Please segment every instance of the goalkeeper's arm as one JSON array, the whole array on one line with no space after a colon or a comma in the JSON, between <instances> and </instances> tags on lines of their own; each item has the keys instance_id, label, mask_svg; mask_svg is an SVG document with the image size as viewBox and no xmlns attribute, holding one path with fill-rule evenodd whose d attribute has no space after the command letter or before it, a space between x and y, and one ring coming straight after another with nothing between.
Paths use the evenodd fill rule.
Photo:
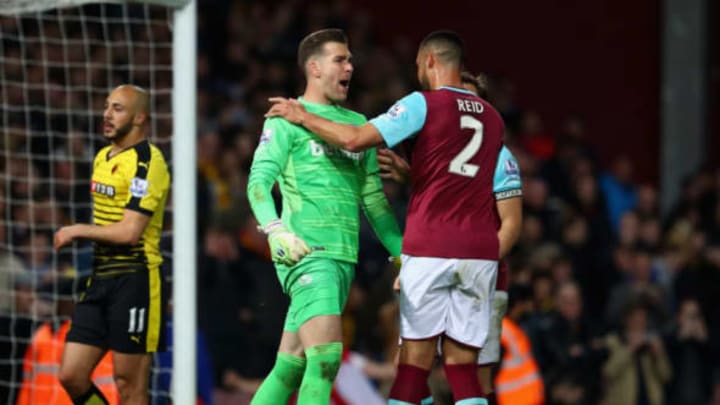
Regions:
<instances>
[{"instance_id":1,"label":"goalkeeper's arm","mask_svg":"<svg viewBox=\"0 0 720 405\"><path fill-rule=\"evenodd\" d=\"M255 153L249 176L247 190L248 199L254 214L263 232L267 234L273 261L290 266L295 264L310 252L304 241L288 230L279 218L272 195L272 188L288 160L290 149L290 142L286 133L282 129L284 121L277 119L271 119L266 121L259 145Z\"/></svg>"},{"instance_id":2,"label":"goalkeeper's arm","mask_svg":"<svg viewBox=\"0 0 720 405\"><path fill-rule=\"evenodd\" d=\"M382 188L382 183L378 174L379 171L374 149L366 153L366 176L362 190L362 206L366 216L376 235L384 246L392 256L398 258L400 255L402 243L402 235L395 216Z\"/></svg>"}]
</instances>

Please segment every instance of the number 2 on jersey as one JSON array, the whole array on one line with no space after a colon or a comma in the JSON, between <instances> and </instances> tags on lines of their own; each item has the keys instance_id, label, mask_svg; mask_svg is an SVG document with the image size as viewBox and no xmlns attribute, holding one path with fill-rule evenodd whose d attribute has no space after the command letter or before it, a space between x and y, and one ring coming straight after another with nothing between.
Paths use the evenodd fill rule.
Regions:
<instances>
[{"instance_id":1,"label":"number 2 on jersey","mask_svg":"<svg viewBox=\"0 0 720 405\"><path fill-rule=\"evenodd\" d=\"M463 115L461 118L460 127L463 129L472 129L474 133L470 141L456 157L450 162L449 171L453 173L468 177L474 177L477 173L479 169L478 165L467 163L479 150L483 141L483 126L482 122L469 115Z\"/></svg>"}]
</instances>

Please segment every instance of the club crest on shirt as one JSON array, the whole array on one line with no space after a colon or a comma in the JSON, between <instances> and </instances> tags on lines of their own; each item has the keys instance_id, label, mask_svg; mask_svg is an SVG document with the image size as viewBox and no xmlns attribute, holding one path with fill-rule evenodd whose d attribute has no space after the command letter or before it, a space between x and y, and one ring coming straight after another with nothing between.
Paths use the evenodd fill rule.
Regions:
<instances>
[{"instance_id":1,"label":"club crest on shirt","mask_svg":"<svg viewBox=\"0 0 720 405\"><path fill-rule=\"evenodd\" d=\"M147 195L148 191L149 183L146 179L143 179L136 177L131 180L130 192L133 197L141 198Z\"/></svg>"},{"instance_id":2,"label":"club crest on shirt","mask_svg":"<svg viewBox=\"0 0 720 405\"><path fill-rule=\"evenodd\" d=\"M263 130L259 140L260 145L269 143L271 140L273 132L273 130L268 128Z\"/></svg>"},{"instance_id":3,"label":"club crest on shirt","mask_svg":"<svg viewBox=\"0 0 720 405\"><path fill-rule=\"evenodd\" d=\"M407 111L406 107L399 103L397 103L394 105L389 109L387 114L392 118L396 119L397 118L405 112Z\"/></svg>"}]
</instances>

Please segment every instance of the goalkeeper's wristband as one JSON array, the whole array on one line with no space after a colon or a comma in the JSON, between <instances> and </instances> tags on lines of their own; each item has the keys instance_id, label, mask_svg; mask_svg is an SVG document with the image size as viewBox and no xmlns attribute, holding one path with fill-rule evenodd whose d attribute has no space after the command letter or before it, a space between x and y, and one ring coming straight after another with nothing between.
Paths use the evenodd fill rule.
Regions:
<instances>
[{"instance_id":1,"label":"goalkeeper's wristband","mask_svg":"<svg viewBox=\"0 0 720 405\"><path fill-rule=\"evenodd\" d=\"M280 219L276 219L269 222L264 226L258 226L258 230L264 233L264 234L269 235L273 232L277 230L285 227L281 220Z\"/></svg>"},{"instance_id":2,"label":"goalkeeper's wristband","mask_svg":"<svg viewBox=\"0 0 720 405\"><path fill-rule=\"evenodd\" d=\"M312 251L302 239L292 232L278 219L270 222L263 227L263 232L267 234L271 255L274 262L289 266L293 266L299 262L304 257Z\"/></svg>"},{"instance_id":3,"label":"goalkeeper's wristband","mask_svg":"<svg viewBox=\"0 0 720 405\"><path fill-rule=\"evenodd\" d=\"M285 226L280 219L276 219L267 223L264 227L259 225L257 227L258 231L268 235L274 231ZM312 251L324 251L327 249L323 246L312 246L308 248Z\"/></svg>"}]
</instances>

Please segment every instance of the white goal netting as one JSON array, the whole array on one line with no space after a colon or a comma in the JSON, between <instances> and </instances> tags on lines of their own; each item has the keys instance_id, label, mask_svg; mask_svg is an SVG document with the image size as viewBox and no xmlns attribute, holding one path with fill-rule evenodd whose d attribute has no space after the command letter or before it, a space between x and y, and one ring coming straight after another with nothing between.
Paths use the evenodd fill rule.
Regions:
<instances>
[{"instance_id":1,"label":"white goal netting","mask_svg":"<svg viewBox=\"0 0 720 405\"><path fill-rule=\"evenodd\" d=\"M80 244L56 254L52 247L53 231L62 225L78 222L91 222L90 171L95 152L105 144L101 136L102 110L109 90L122 83L131 83L147 88L151 96L151 139L170 159L172 70L172 6L185 1L155 0L155 5L123 2L117 4L62 0L49 1L11 0L0 4L0 221L0 380L0 404L16 404L21 390L31 395L29 404L55 403L49 393L58 387L37 386L46 383L32 373L54 373L47 348L34 349L33 335L45 325L55 334L68 318L72 297L82 290L82 284L91 271L92 251L89 244ZM151 383L153 404L166 404L169 398L170 353L156 356ZM168 206L164 239L169 242L170 219ZM163 252L169 265L170 247L166 242ZM56 354L59 363L61 346Z\"/></svg>"}]
</instances>

